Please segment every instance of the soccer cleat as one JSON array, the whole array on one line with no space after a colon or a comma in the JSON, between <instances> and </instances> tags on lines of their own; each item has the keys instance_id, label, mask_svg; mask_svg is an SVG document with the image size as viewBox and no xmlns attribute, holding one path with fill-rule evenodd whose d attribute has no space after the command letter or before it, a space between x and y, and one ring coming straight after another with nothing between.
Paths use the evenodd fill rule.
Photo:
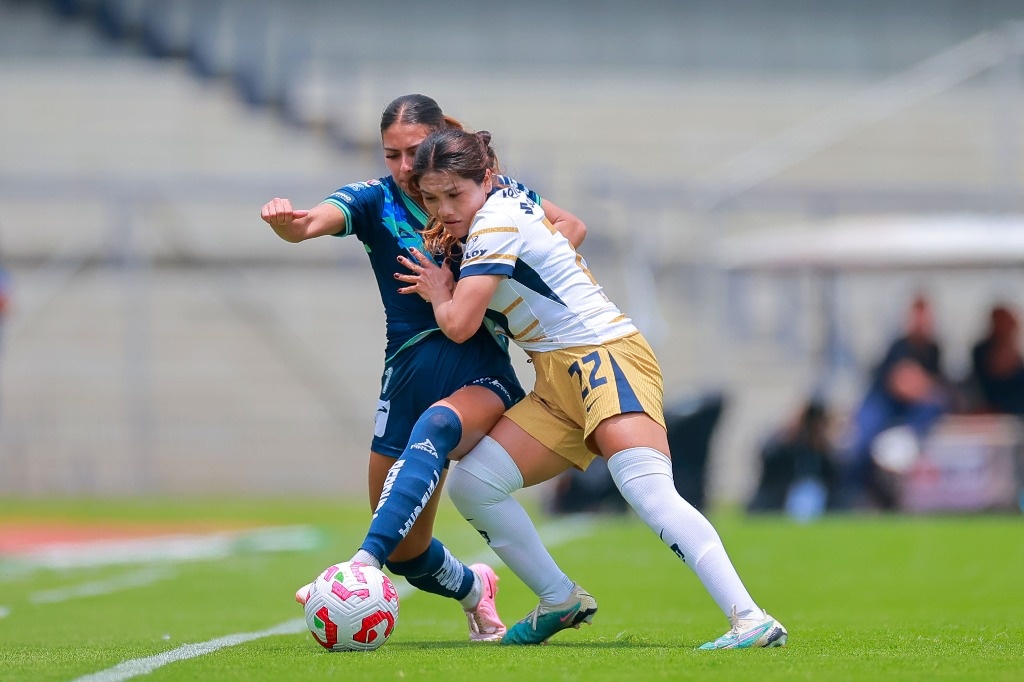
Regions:
<instances>
[{"instance_id":1,"label":"soccer cleat","mask_svg":"<svg viewBox=\"0 0 1024 682\"><path fill-rule=\"evenodd\" d=\"M470 632L469 637L471 642L488 642L500 640L506 632L506 628L498 615L495 603L497 588L498 577L491 567L481 562L468 567L474 572L481 583L481 595L480 600L474 609L465 610Z\"/></svg>"},{"instance_id":2,"label":"soccer cleat","mask_svg":"<svg viewBox=\"0 0 1024 682\"><path fill-rule=\"evenodd\" d=\"M734 604L730 618L732 627L728 632L711 642L707 642L698 648L702 650L721 649L734 649L762 647L780 647L785 645L788 637L788 633L784 626L765 611L761 610L761 615L749 618L739 618Z\"/></svg>"},{"instance_id":3,"label":"soccer cleat","mask_svg":"<svg viewBox=\"0 0 1024 682\"><path fill-rule=\"evenodd\" d=\"M575 585L569 597L566 601L556 605L546 605L542 602L526 617L511 627L502 639L502 644L517 645L542 644L551 637L564 629L573 628L579 629L583 623L590 624L598 608L596 600L579 585Z\"/></svg>"},{"instance_id":4,"label":"soccer cleat","mask_svg":"<svg viewBox=\"0 0 1024 682\"><path fill-rule=\"evenodd\" d=\"M296 591L295 595L295 599L299 604L304 606L309 597L309 594L313 583L309 583L301 587Z\"/></svg>"}]
</instances>

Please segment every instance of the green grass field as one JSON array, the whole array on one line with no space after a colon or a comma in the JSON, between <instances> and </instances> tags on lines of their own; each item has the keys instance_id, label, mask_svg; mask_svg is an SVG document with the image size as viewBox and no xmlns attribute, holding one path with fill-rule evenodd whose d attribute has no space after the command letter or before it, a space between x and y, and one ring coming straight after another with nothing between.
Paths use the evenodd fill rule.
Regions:
<instances>
[{"instance_id":1,"label":"green grass field","mask_svg":"<svg viewBox=\"0 0 1024 682\"><path fill-rule=\"evenodd\" d=\"M352 680L651 680L655 679L802 680L1024 680L1024 523L1020 517L925 518L834 518L801 527L781 518L712 517L738 569L755 598L789 627L790 645L779 650L697 652L694 647L726 630L728 624L690 571L634 517L606 517L565 526L567 520L537 516L561 565L599 599L600 609L592 626L560 634L544 647L517 648L468 644L463 616L457 603L422 593L404 595L397 630L385 646L372 653L327 653L297 624L302 609L291 600L294 589L331 563L348 558L362 536L367 515L361 506L308 501L56 502L0 501L0 522L76 519L104 523L290 526L303 523L318 529L316 547L278 552L239 542L221 557L66 569L32 568L7 558L0 566L0 680L119 680L140 672L155 680L305 680L325 678ZM437 533L462 557L479 561L493 555L445 500ZM507 623L524 616L536 600L503 566L498 605Z\"/></svg>"}]
</instances>

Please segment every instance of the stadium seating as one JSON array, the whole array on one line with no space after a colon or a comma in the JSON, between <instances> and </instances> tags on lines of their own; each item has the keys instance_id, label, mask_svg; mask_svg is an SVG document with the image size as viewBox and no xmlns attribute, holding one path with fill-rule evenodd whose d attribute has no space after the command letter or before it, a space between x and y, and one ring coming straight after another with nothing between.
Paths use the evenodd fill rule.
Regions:
<instances>
[{"instance_id":1,"label":"stadium seating","mask_svg":"<svg viewBox=\"0 0 1024 682\"><path fill-rule=\"evenodd\" d=\"M608 291L655 339L672 396L713 385L725 387L730 403L709 468L711 498L739 499L752 483L753 445L786 403L798 401L819 370L805 352L818 331L803 310L815 304L801 284L753 284L740 299L706 270L706 248L717 234L848 212L991 207L1002 191L997 105L1002 94L985 72L921 101L899 101L879 123L850 128L823 151L807 154L708 213L699 206L750 169L768 142L852 101L883 79L1015 15L1010 3L984 0L966 14L954 3L865 1L854 11L824 4L808 13L741 0L623 3L531 1L456 11L457 3L345 3L323 0L55 0L49 3L0 0L0 85L5 93L0 148L0 248L16 280L7 331L0 464L8 467L1 490L86 492L202 489L232 470L238 490L298 489L304 476L293 460L362 459L380 360L379 306L358 245L339 240L291 246L275 238L257 218L260 204L278 194L310 206L339 183L381 175L377 130L379 111L392 96L424 91L471 125L492 130L506 169L586 219L590 229L585 253ZM874 303L921 280L870 286L846 301L852 319L872 321L856 330L853 349L864 359L889 330ZM953 309L970 309L963 282L951 282ZM948 329L962 346L971 328ZM972 290L1002 286L989 279Z\"/></svg>"}]
</instances>

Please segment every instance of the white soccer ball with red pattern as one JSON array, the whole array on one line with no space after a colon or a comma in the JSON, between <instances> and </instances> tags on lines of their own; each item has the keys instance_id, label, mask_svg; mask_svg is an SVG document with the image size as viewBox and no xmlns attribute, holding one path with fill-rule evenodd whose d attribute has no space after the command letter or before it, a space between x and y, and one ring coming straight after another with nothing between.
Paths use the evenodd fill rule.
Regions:
<instances>
[{"instance_id":1,"label":"white soccer ball with red pattern","mask_svg":"<svg viewBox=\"0 0 1024 682\"><path fill-rule=\"evenodd\" d=\"M369 565L353 562L345 562L327 568L312 584L305 606L305 619L313 636L323 647L332 651L372 651L383 645L393 632L399 614L399 596L392 581L381 570Z\"/></svg>"}]
</instances>

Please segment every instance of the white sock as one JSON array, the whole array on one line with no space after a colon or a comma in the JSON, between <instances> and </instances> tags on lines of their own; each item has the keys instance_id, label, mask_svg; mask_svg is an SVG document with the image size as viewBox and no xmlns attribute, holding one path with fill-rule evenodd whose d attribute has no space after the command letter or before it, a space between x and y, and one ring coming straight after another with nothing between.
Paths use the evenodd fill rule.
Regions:
<instances>
[{"instance_id":1,"label":"white sock","mask_svg":"<svg viewBox=\"0 0 1024 682\"><path fill-rule=\"evenodd\" d=\"M744 586L726 553L718 533L705 517L679 495L674 486L670 459L653 448L631 448L615 454L608 460L608 468L618 489L637 514L696 574L707 591L726 616L730 615L734 604L740 617L757 610L757 606Z\"/></svg>"},{"instance_id":2,"label":"white sock","mask_svg":"<svg viewBox=\"0 0 1024 682\"><path fill-rule=\"evenodd\" d=\"M380 560L379 560L371 553L360 548L350 561L373 566L380 569L382 565Z\"/></svg>"},{"instance_id":3,"label":"white sock","mask_svg":"<svg viewBox=\"0 0 1024 682\"><path fill-rule=\"evenodd\" d=\"M469 593L459 601L465 610L472 610L477 607L483 594L483 586L480 578L474 571L474 581Z\"/></svg>"},{"instance_id":4,"label":"white sock","mask_svg":"<svg viewBox=\"0 0 1024 682\"><path fill-rule=\"evenodd\" d=\"M458 510L477 530L496 554L543 602L557 604L569 599L574 584L558 566L542 542L529 515L511 493L523 487L522 475L515 463L502 446L489 437L485 438L450 471L446 485L450 497Z\"/></svg>"}]
</instances>

